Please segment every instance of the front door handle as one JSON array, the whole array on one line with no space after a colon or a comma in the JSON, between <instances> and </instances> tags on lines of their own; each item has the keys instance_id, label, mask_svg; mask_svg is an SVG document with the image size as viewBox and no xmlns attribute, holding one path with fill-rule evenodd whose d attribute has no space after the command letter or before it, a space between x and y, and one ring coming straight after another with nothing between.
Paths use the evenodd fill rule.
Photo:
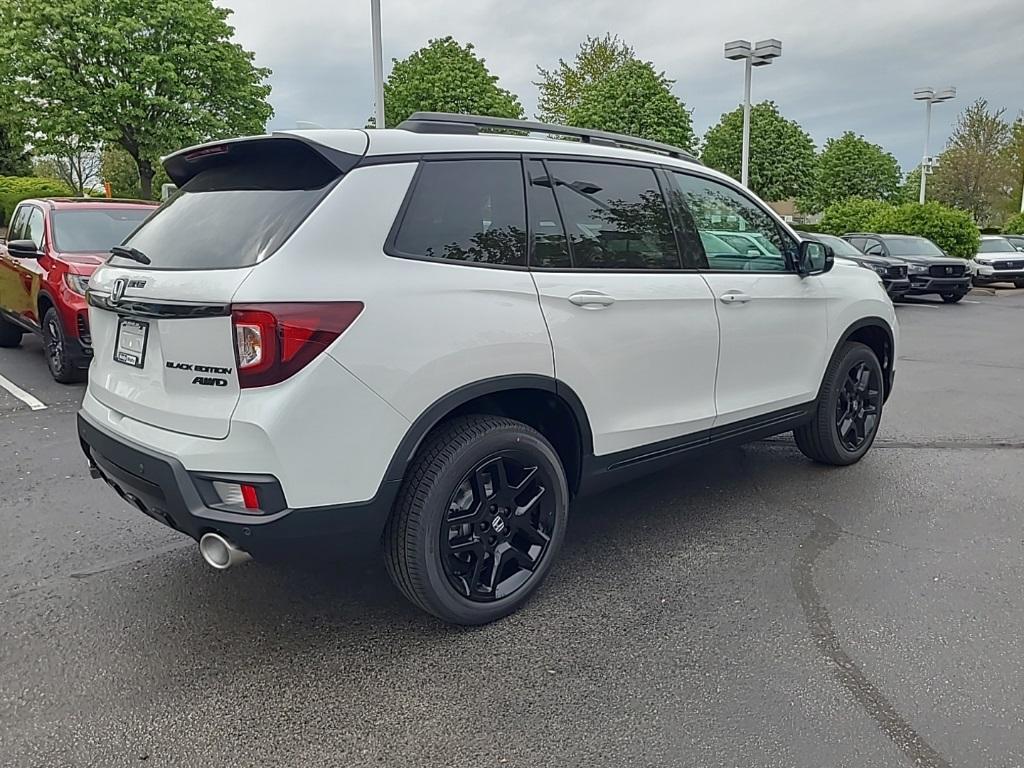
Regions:
<instances>
[{"instance_id":1,"label":"front door handle","mask_svg":"<svg viewBox=\"0 0 1024 768\"><path fill-rule=\"evenodd\" d=\"M611 305L616 301L613 297L599 292L591 291L582 291L568 296L568 300L575 305L588 309L600 309Z\"/></svg>"},{"instance_id":2,"label":"front door handle","mask_svg":"<svg viewBox=\"0 0 1024 768\"><path fill-rule=\"evenodd\" d=\"M731 291L719 296L720 301L727 304L740 303L745 303L751 300L751 296L738 291Z\"/></svg>"}]
</instances>

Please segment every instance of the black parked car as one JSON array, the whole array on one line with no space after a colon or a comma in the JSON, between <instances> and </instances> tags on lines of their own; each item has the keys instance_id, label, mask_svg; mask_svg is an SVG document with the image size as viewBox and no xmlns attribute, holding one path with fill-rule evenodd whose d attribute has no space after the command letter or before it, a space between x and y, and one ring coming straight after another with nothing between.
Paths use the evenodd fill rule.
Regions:
<instances>
[{"instance_id":1,"label":"black parked car","mask_svg":"<svg viewBox=\"0 0 1024 768\"><path fill-rule=\"evenodd\" d=\"M836 257L852 261L877 273L880 277L890 297L895 299L904 296L911 286L908 276L908 267L906 263L900 260L883 256L868 255L857 249L854 245L839 237L816 233L814 234L801 234L802 238L815 240L831 247Z\"/></svg>"},{"instance_id":2,"label":"black parked car","mask_svg":"<svg viewBox=\"0 0 1024 768\"><path fill-rule=\"evenodd\" d=\"M950 257L934 243L926 238L916 236L869 233L847 233L842 237L867 255L894 258L907 263L910 286L907 295L938 294L945 303L957 303L971 290L971 280L966 260Z\"/></svg>"}]
</instances>

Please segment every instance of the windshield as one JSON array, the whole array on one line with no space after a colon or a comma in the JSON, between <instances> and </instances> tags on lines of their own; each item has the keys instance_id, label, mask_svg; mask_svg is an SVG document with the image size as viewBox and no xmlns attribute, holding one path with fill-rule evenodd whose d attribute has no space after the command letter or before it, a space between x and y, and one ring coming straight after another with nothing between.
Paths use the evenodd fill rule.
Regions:
<instances>
[{"instance_id":1,"label":"windshield","mask_svg":"<svg viewBox=\"0 0 1024 768\"><path fill-rule=\"evenodd\" d=\"M841 238L828 235L815 234L813 237L832 248L835 256L851 258L861 258L864 254L848 242Z\"/></svg>"},{"instance_id":2,"label":"windshield","mask_svg":"<svg viewBox=\"0 0 1024 768\"><path fill-rule=\"evenodd\" d=\"M1015 248L1008 240L1001 238L995 238L993 239L981 239L978 253L984 253L1016 252Z\"/></svg>"},{"instance_id":3,"label":"windshield","mask_svg":"<svg viewBox=\"0 0 1024 768\"><path fill-rule=\"evenodd\" d=\"M885 241L891 256L909 256L916 255L941 257L946 255L933 243L927 239L919 237L886 237Z\"/></svg>"},{"instance_id":4,"label":"windshield","mask_svg":"<svg viewBox=\"0 0 1024 768\"><path fill-rule=\"evenodd\" d=\"M123 242L156 208L102 209L57 210L52 213L54 247L58 251L64 253L107 253L110 248Z\"/></svg>"}]
</instances>

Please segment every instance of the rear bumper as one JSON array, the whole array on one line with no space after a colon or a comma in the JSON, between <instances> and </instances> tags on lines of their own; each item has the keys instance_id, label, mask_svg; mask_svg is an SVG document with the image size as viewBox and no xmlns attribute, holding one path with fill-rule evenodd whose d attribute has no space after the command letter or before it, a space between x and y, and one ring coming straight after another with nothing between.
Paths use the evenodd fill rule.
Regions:
<instances>
[{"instance_id":1,"label":"rear bumper","mask_svg":"<svg viewBox=\"0 0 1024 768\"><path fill-rule=\"evenodd\" d=\"M106 481L122 498L150 517L195 539L213 530L256 557L306 553L313 548L340 554L364 551L378 542L398 490L399 482L385 482L371 501L327 507L284 509L269 514L255 515L232 512L208 506L196 482L199 477L214 478L218 473L191 473L173 456L156 452L109 433L91 422L86 415L79 413L77 418L79 439L89 462L91 474ZM256 476L258 482L270 486L276 484L274 477Z\"/></svg>"}]
</instances>

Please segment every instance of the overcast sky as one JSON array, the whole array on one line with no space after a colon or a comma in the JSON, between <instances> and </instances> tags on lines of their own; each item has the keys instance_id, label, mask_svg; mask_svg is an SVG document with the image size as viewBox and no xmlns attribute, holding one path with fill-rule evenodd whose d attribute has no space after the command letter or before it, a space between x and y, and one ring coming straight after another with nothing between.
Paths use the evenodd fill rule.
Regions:
<instances>
[{"instance_id":1,"label":"overcast sky","mask_svg":"<svg viewBox=\"0 0 1024 768\"><path fill-rule=\"evenodd\" d=\"M743 64L724 60L722 50L725 40L780 38L784 55L771 66L754 70L753 101L773 99L787 117L797 120L819 144L850 129L892 151L906 170L918 164L922 151L925 107L910 98L914 87L956 85L958 100L934 108L932 152L941 150L960 109L980 96L1016 115L1024 106L1024 0L657 0L382 0L385 73L390 71L392 58L403 58L432 38L451 35L461 42L472 42L502 86L517 94L531 118L536 107L536 65L552 68L560 57L571 59L585 35L617 34L675 82L674 91L692 111L696 130L701 134L742 98ZM257 64L272 68L273 128L294 128L297 120L312 121L330 127L362 126L373 110L369 0L217 0L233 10L238 42L256 53Z\"/></svg>"}]
</instances>

